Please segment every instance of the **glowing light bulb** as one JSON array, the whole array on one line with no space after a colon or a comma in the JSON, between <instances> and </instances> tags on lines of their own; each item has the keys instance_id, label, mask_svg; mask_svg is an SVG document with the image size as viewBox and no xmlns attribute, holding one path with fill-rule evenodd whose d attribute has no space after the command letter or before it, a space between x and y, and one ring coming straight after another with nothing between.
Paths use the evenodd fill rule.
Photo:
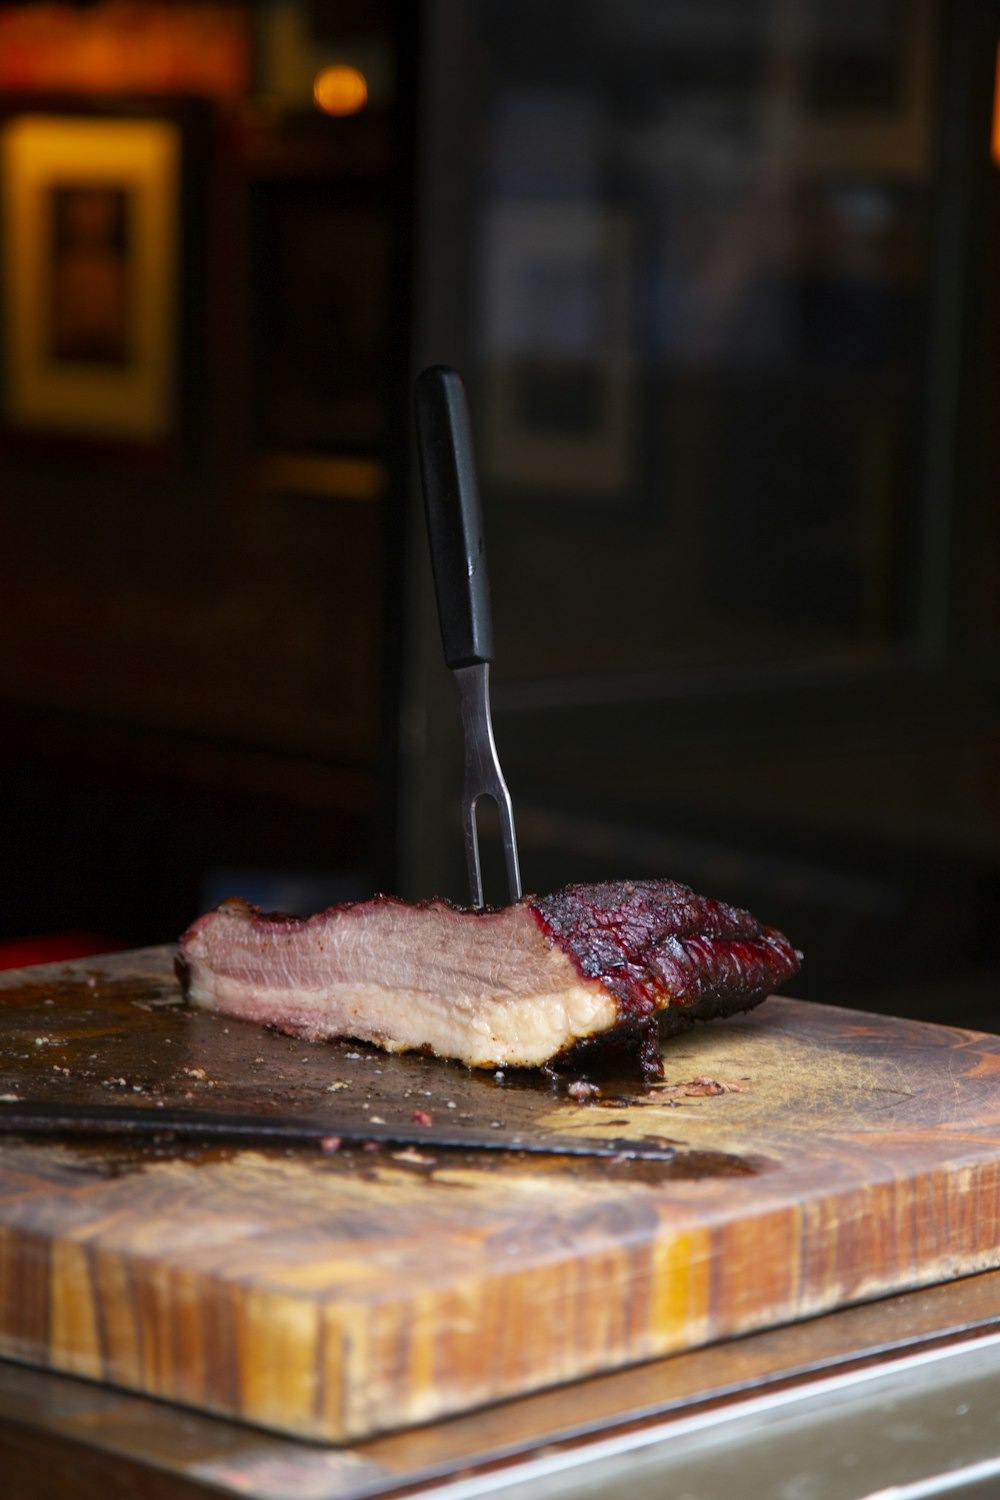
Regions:
<instances>
[{"instance_id":1,"label":"glowing light bulb","mask_svg":"<svg viewBox=\"0 0 1000 1500\"><path fill-rule=\"evenodd\" d=\"M316 106L325 113L336 116L348 116L359 112L366 106L368 98L368 85L364 74L354 67L344 64L335 64L322 69L314 80L313 95Z\"/></svg>"}]
</instances>

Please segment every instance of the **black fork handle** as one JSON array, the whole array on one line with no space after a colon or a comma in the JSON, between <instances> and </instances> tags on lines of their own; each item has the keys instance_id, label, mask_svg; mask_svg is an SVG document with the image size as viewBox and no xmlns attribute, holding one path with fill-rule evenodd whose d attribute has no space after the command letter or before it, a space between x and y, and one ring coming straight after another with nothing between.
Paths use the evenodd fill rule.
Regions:
<instances>
[{"instance_id":1,"label":"black fork handle","mask_svg":"<svg viewBox=\"0 0 1000 1500\"><path fill-rule=\"evenodd\" d=\"M427 367L416 379L414 396L418 449L432 565L445 660L451 670L493 660L493 629L483 526L470 421L463 382L457 372L445 365Z\"/></svg>"}]
</instances>

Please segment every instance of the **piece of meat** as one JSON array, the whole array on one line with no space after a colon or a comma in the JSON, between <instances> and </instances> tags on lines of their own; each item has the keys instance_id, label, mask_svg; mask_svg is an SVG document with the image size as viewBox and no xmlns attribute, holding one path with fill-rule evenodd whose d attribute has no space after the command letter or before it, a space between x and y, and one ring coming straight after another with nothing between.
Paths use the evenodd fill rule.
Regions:
<instances>
[{"instance_id":1,"label":"piece of meat","mask_svg":"<svg viewBox=\"0 0 1000 1500\"><path fill-rule=\"evenodd\" d=\"M659 1037L692 1021L749 1009L797 971L801 957L779 931L761 926L749 913L703 897L674 881L650 880L570 886L544 898L528 897L506 908L478 912L435 901L413 905L388 896L340 905L306 919L265 913L236 897L198 919L181 938L176 965L190 1003L272 1026L311 1040L348 1037L374 1043L390 1051L418 1049L478 1067L535 1066L619 1048L638 1050L646 1071L659 1072Z\"/></svg>"}]
</instances>

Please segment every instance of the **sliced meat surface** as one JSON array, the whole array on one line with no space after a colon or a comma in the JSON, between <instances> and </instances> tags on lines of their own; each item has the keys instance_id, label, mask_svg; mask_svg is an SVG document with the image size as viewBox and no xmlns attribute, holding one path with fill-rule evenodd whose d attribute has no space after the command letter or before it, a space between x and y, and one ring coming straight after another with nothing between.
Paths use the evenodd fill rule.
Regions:
<instances>
[{"instance_id":1,"label":"sliced meat surface","mask_svg":"<svg viewBox=\"0 0 1000 1500\"><path fill-rule=\"evenodd\" d=\"M476 1067L538 1066L583 1049L623 1044L638 1048L648 1069L658 1067L658 1034L697 1019L748 1009L797 971L800 958L785 937L741 910L696 895L680 883L665 880L573 885L544 898L528 897L502 910L470 911L439 901L411 905L390 896L336 906L307 919L264 913L238 898L199 918L179 941L178 968L189 1002L316 1040L347 1037L374 1043L390 1051L420 1049Z\"/></svg>"}]
</instances>

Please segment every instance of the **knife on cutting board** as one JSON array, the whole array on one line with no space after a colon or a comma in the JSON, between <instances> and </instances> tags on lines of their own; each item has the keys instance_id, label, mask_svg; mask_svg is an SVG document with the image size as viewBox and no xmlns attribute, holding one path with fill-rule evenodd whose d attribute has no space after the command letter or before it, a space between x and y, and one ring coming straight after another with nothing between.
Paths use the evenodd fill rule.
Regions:
<instances>
[{"instance_id":1,"label":"knife on cutting board","mask_svg":"<svg viewBox=\"0 0 1000 1500\"><path fill-rule=\"evenodd\" d=\"M551 1134L458 1127L442 1129L429 1125L378 1122L333 1115L318 1117L203 1110L169 1106L62 1104L33 1101L0 1103L0 1134L49 1137L82 1136L146 1139L177 1137L207 1143L315 1144L332 1151L353 1144L573 1156L668 1161L676 1154L672 1145L660 1138L647 1136L634 1139Z\"/></svg>"}]
</instances>

